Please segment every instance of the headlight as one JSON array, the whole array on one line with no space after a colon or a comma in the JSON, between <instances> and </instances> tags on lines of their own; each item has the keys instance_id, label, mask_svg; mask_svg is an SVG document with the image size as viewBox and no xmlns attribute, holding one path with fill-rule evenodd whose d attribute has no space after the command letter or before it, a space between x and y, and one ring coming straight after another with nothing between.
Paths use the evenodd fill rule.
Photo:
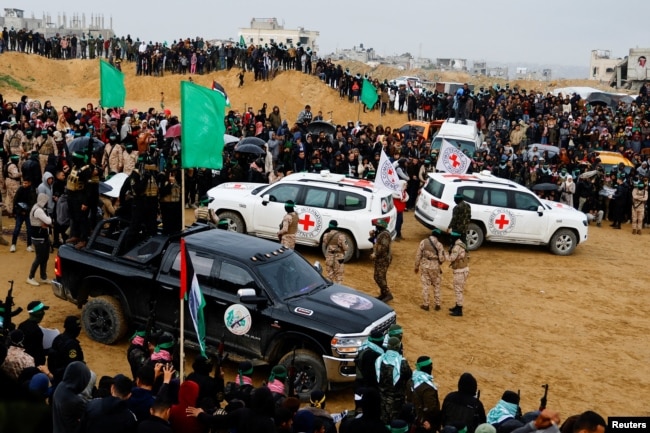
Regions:
<instances>
[{"instance_id":1,"label":"headlight","mask_svg":"<svg viewBox=\"0 0 650 433\"><path fill-rule=\"evenodd\" d=\"M340 336L336 335L331 341L332 350L340 354L349 355L355 355L358 351L359 347L367 340L367 336L356 336L352 337Z\"/></svg>"}]
</instances>

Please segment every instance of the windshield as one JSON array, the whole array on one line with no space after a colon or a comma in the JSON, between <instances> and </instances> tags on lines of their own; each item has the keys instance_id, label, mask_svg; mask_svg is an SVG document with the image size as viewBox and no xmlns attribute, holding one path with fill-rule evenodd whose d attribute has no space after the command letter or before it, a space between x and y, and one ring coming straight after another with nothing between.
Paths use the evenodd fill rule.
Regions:
<instances>
[{"instance_id":1,"label":"windshield","mask_svg":"<svg viewBox=\"0 0 650 433\"><path fill-rule=\"evenodd\" d=\"M278 260L258 266L259 273L264 281L267 288L281 299L307 294L313 290L322 287L326 284L326 280L299 254L295 252L286 256L282 260Z\"/></svg>"},{"instance_id":2,"label":"windshield","mask_svg":"<svg viewBox=\"0 0 650 433\"><path fill-rule=\"evenodd\" d=\"M473 155L476 150L476 143L472 141L456 139L452 138L444 137L444 139L454 146L458 148L462 151L468 155ZM432 146L432 150L440 150L442 142L442 137L436 137L433 141Z\"/></svg>"}]
</instances>

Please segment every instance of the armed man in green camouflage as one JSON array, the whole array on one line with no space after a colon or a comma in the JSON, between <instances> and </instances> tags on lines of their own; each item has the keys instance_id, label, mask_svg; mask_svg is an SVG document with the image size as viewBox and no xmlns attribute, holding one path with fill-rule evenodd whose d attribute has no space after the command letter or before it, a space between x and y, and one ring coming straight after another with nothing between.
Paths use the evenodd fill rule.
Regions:
<instances>
[{"instance_id":1,"label":"armed man in green camouflage","mask_svg":"<svg viewBox=\"0 0 650 433\"><path fill-rule=\"evenodd\" d=\"M393 296L388 286L386 275L387 271L392 259L391 250L391 245L392 241L387 222L382 219L378 219L375 224L375 229L369 233L374 244L371 259L374 260L374 279L380 289L380 295L376 298L384 302L388 302L392 300Z\"/></svg>"},{"instance_id":2,"label":"armed man in green camouflage","mask_svg":"<svg viewBox=\"0 0 650 433\"><path fill-rule=\"evenodd\" d=\"M467 239L466 239L468 227L471 219L471 207L465 200L463 194L454 194L454 200L456 205L453 209L451 222L450 223L447 232L450 233L454 231L461 234L461 238L463 243L467 244Z\"/></svg>"}]
</instances>

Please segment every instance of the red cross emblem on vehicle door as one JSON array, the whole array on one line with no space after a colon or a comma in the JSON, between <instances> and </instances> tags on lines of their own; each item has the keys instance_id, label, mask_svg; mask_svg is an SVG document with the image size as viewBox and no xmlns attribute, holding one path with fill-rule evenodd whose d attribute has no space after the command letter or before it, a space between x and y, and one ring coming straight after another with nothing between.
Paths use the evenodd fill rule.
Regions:
<instances>
[{"instance_id":1,"label":"red cross emblem on vehicle door","mask_svg":"<svg viewBox=\"0 0 650 433\"><path fill-rule=\"evenodd\" d=\"M510 220L508 220L505 214L500 214L497 219L495 219L494 223L498 226L499 230L503 230L505 226L507 226L510 222Z\"/></svg>"},{"instance_id":2,"label":"red cross emblem on vehicle door","mask_svg":"<svg viewBox=\"0 0 650 433\"><path fill-rule=\"evenodd\" d=\"M456 154L452 154L449 158L450 161L454 168L455 168L461 165L461 163L462 162L458 161L458 155Z\"/></svg>"},{"instance_id":3,"label":"red cross emblem on vehicle door","mask_svg":"<svg viewBox=\"0 0 650 433\"><path fill-rule=\"evenodd\" d=\"M305 214L303 218L299 220L299 224L303 226L303 231L307 231L316 224L311 218L311 214Z\"/></svg>"}]
</instances>

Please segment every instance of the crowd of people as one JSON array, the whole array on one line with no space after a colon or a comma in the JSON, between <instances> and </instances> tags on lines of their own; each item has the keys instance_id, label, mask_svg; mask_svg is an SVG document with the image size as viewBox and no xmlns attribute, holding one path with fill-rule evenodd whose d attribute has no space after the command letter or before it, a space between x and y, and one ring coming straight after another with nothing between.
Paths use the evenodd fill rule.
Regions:
<instances>
[{"instance_id":1,"label":"crowd of people","mask_svg":"<svg viewBox=\"0 0 650 433\"><path fill-rule=\"evenodd\" d=\"M41 281L47 281L46 267L50 249L66 242L84 249L94 223L104 216L120 215L129 223L129 245L160 230L169 234L182 229L179 178L184 175L187 207L203 204L207 189L224 181L274 182L291 172L328 170L358 178L373 179L382 150L390 156L406 192L395 197L405 211L413 209L419 188L436 166L437 153L423 136L411 131L405 135L388 126L349 122L333 126L331 131L309 127L323 115L313 115L308 104L294 122L283 119L278 107L227 113L225 120L228 135L258 137L266 143L264 156L240 152L226 145L222 170L199 168L180 172L180 137L168 136L167 130L180 122L169 110L138 112L88 105L77 111L64 105L59 112L49 100L42 104L26 96L13 103L0 98L2 198L5 212L16 221L9 251L14 252L24 222L28 247L37 254L27 282L38 286L35 276L40 267ZM250 396L231 399L221 412L218 404L202 405L202 386L227 389L220 374L209 376L215 365L205 358L194 366L195 377L178 386L171 363L173 341L162 335L149 347L134 336L131 346L139 346L142 363L128 375L119 375L96 383L78 344L79 319L71 316L65 324L64 356L56 355L55 367L43 358L43 349L33 351L23 324L9 334L4 362L2 391L35 398L50 416L55 431L95 431L119 423L124 431L186 431L190 419L196 420L192 431L238 427L240 431L319 431L340 420L340 430L352 432L377 426L378 431L419 431L524 433L553 426L560 421L546 410L526 418L517 414L518 401L509 390L487 415L476 396L476 381L469 373L461 377L458 388L439 405L430 357L421 356L413 372L401 352L400 332L371 336L358 357L358 413L328 419L324 414L325 394L311 394L311 409L300 409L291 395L276 399L275 379L283 376L279 368L265 386L253 387L249 365L242 364L234 383L251 385ZM635 235L647 225L648 153L650 133L647 89L643 86L633 104L614 106L590 105L576 95L563 97L495 86L469 94L461 106L453 101L461 96L436 93L412 93L416 101L414 116L426 119L453 116L475 120L485 139L482 146L472 157L470 171L486 171L532 188L539 183L557 184L559 194L553 198L582 210L600 225L603 218L610 218L614 228L631 219ZM587 411L561 431L595 432L605 425L599 415ZM612 150L628 157L634 166L605 169L597 155L601 150ZM119 172L128 175L117 200L101 194L99 185ZM550 144L560 148L556 156L527 150L527 143ZM38 324L47 306L38 300L27 306L31 320ZM380 110L386 93L390 102L391 83L378 83ZM322 77L332 87L341 86L325 72ZM428 396L435 390L435 403L419 394L426 387ZM389 302L390 289L380 286L382 298ZM474 403L471 417L458 408ZM95 384L101 401L91 400ZM231 402L249 398L249 406ZM436 102L427 106L426 97Z\"/></svg>"},{"instance_id":2,"label":"crowd of people","mask_svg":"<svg viewBox=\"0 0 650 433\"><path fill-rule=\"evenodd\" d=\"M301 433L433 432L452 433L529 433L540 430L569 433L604 433L606 423L600 415L590 411L567 418L562 425L559 414L546 408L546 394L542 397L540 407L526 412L521 408L519 393L507 389L491 409L486 412L474 375L466 372L459 377L457 390L451 391L440 401L438 388L433 375L433 359L426 355L418 356L413 369L402 353L403 328L395 323L384 333L374 331L357 353L353 401L349 402L350 407L340 413L327 410L327 393L317 388L303 392L303 373L282 364L272 366L268 377L257 384L254 364L249 360L239 361L235 377L227 377L222 366L223 356L197 356L192 363L192 371L181 381L176 372L179 361L176 341L171 334L155 330L155 326L133 333L126 355L131 370L112 376L99 376L86 360L78 337L82 328L76 316L68 316L64 323L64 332L53 338L45 338L40 324L50 307L38 299L27 304L28 317L17 326L5 326L6 342L0 344L0 401L13 401L12 415L0 416L0 427L4 431L23 432L84 433L119 432L158 433L164 432L203 433L214 431ZM310 400L308 404L301 404L300 397Z\"/></svg>"}]
</instances>

